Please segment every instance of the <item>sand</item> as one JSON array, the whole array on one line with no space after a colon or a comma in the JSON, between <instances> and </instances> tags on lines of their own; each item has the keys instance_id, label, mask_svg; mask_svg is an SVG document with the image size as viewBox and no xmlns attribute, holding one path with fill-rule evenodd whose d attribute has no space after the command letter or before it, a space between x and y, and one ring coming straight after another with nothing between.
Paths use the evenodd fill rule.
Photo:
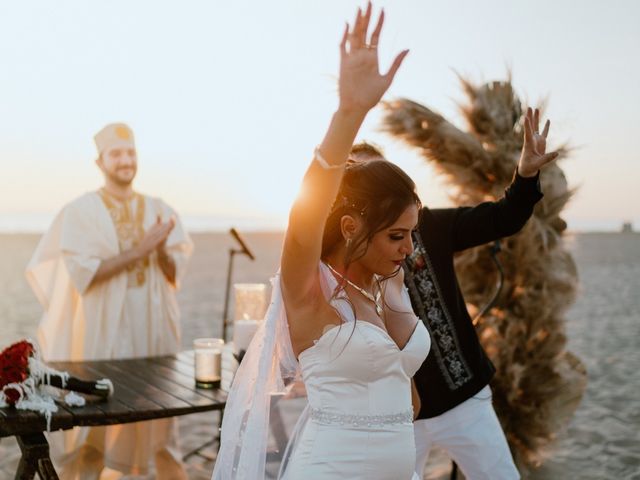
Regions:
<instances>
[{"instance_id":1,"label":"sand","mask_svg":"<svg viewBox=\"0 0 640 480\"><path fill-rule=\"evenodd\" d=\"M577 262L581 280L581 290L577 301L567 314L568 347L585 361L589 374L589 384L584 399L566 432L561 435L547 462L530 476L535 480L567 478L594 479L640 479L640 350L636 346L640 333L640 234L579 234L568 238L568 245ZM202 336L220 336L228 253L233 244L227 234L196 234L196 250L179 296L182 311L183 347L188 349L193 339ZM0 235L0 253L2 269L0 276L0 348L22 337L33 337L42 311L24 279L23 270L38 240L36 235ZM276 233L245 235L257 258L254 263L244 256L236 256L233 282L267 282L278 266L282 236ZM179 418L183 452L187 453L212 438L215 426L215 414L205 413ZM0 480L13 478L20 452L13 437L0 440ZM213 462L195 455L187 461L189 479L210 479ZM435 452L430 460L426 477L431 480L448 478L449 462L442 452ZM214 450L210 448L203 452L213 457Z\"/></svg>"}]
</instances>

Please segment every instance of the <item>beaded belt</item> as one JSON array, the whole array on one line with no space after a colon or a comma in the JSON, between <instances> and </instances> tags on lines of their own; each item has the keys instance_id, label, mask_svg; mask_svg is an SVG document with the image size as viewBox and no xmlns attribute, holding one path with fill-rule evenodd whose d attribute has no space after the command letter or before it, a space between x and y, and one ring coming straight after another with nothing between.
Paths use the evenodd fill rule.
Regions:
<instances>
[{"instance_id":1,"label":"beaded belt","mask_svg":"<svg viewBox=\"0 0 640 480\"><path fill-rule=\"evenodd\" d=\"M412 409L400 413L383 415L360 415L336 413L320 409L310 408L310 419L317 423L327 425L344 425L356 427L369 427L390 425L411 424L413 421L413 413Z\"/></svg>"}]
</instances>

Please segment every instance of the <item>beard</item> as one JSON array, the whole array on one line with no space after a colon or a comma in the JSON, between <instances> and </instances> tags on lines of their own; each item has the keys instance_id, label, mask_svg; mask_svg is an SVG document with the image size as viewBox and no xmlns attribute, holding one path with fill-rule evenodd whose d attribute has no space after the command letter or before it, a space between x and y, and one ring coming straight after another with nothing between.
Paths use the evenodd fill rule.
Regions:
<instances>
[{"instance_id":1,"label":"beard","mask_svg":"<svg viewBox=\"0 0 640 480\"><path fill-rule=\"evenodd\" d=\"M124 187L128 187L133 181L136 175L137 171L137 167L131 167L129 168L120 168L115 171L111 172L105 172L109 180L119 186ZM131 174L124 172L131 170L134 172Z\"/></svg>"}]
</instances>

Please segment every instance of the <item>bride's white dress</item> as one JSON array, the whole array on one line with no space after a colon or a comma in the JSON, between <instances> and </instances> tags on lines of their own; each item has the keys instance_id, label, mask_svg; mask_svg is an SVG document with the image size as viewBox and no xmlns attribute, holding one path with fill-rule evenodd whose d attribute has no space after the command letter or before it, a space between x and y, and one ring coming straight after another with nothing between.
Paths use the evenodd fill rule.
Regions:
<instances>
[{"instance_id":1,"label":"bride's white dress","mask_svg":"<svg viewBox=\"0 0 640 480\"><path fill-rule=\"evenodd\" d=\"M287 480L353 479L382 480L406 480L417 479L414 473L415 453L411 396L411 378L424 361L430 348L430 337L423 323L419 321L406 345L401 350L385 330L367 321L349 319L352 311L346 302L338 300L333 303L346 320L344 324L331 328L311 347L298 356L309 404L309 417L299 436L283 477ZM410 302L406 308L411 311Z\"/></svg>"}]
</instances>

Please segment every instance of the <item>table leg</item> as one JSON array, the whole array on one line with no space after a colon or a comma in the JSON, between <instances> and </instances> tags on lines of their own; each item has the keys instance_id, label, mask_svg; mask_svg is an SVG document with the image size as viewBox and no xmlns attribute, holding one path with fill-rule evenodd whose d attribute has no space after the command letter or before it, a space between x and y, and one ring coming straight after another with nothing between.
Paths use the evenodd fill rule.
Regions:
<instances>
[{"instance_id":1,"label":"table leg","mask_svg":"<svg viewBox=\"0 0 640 480\"><path fill-rule=\"evenodd\" d=\"M49 445L42 431L34 434L16 436L21 450L22 454L15 477L16 480L32 480L37 472L41 480L58 480L59 478L56 473L50 458Z\"/></svg>"},{"instance_id":2,"label":"table leg","mask_svg":"<svg viewBox=\"0 0 640 480\"><path fill-rule=\"evenodd\" d=\"M202 453L202 450L217 443L217 447L215 451L217 456L220 447L221 439L221 427L224 413L224 409L222 409L218 420L217 425L216 431L213 438L202 444L195 449L183 455L182 460L184 462L188 461L188 459L195 455L196 455L208 461L215 461L216 457L213 457L209 455Z\"/></svg>"}]
</instances>

